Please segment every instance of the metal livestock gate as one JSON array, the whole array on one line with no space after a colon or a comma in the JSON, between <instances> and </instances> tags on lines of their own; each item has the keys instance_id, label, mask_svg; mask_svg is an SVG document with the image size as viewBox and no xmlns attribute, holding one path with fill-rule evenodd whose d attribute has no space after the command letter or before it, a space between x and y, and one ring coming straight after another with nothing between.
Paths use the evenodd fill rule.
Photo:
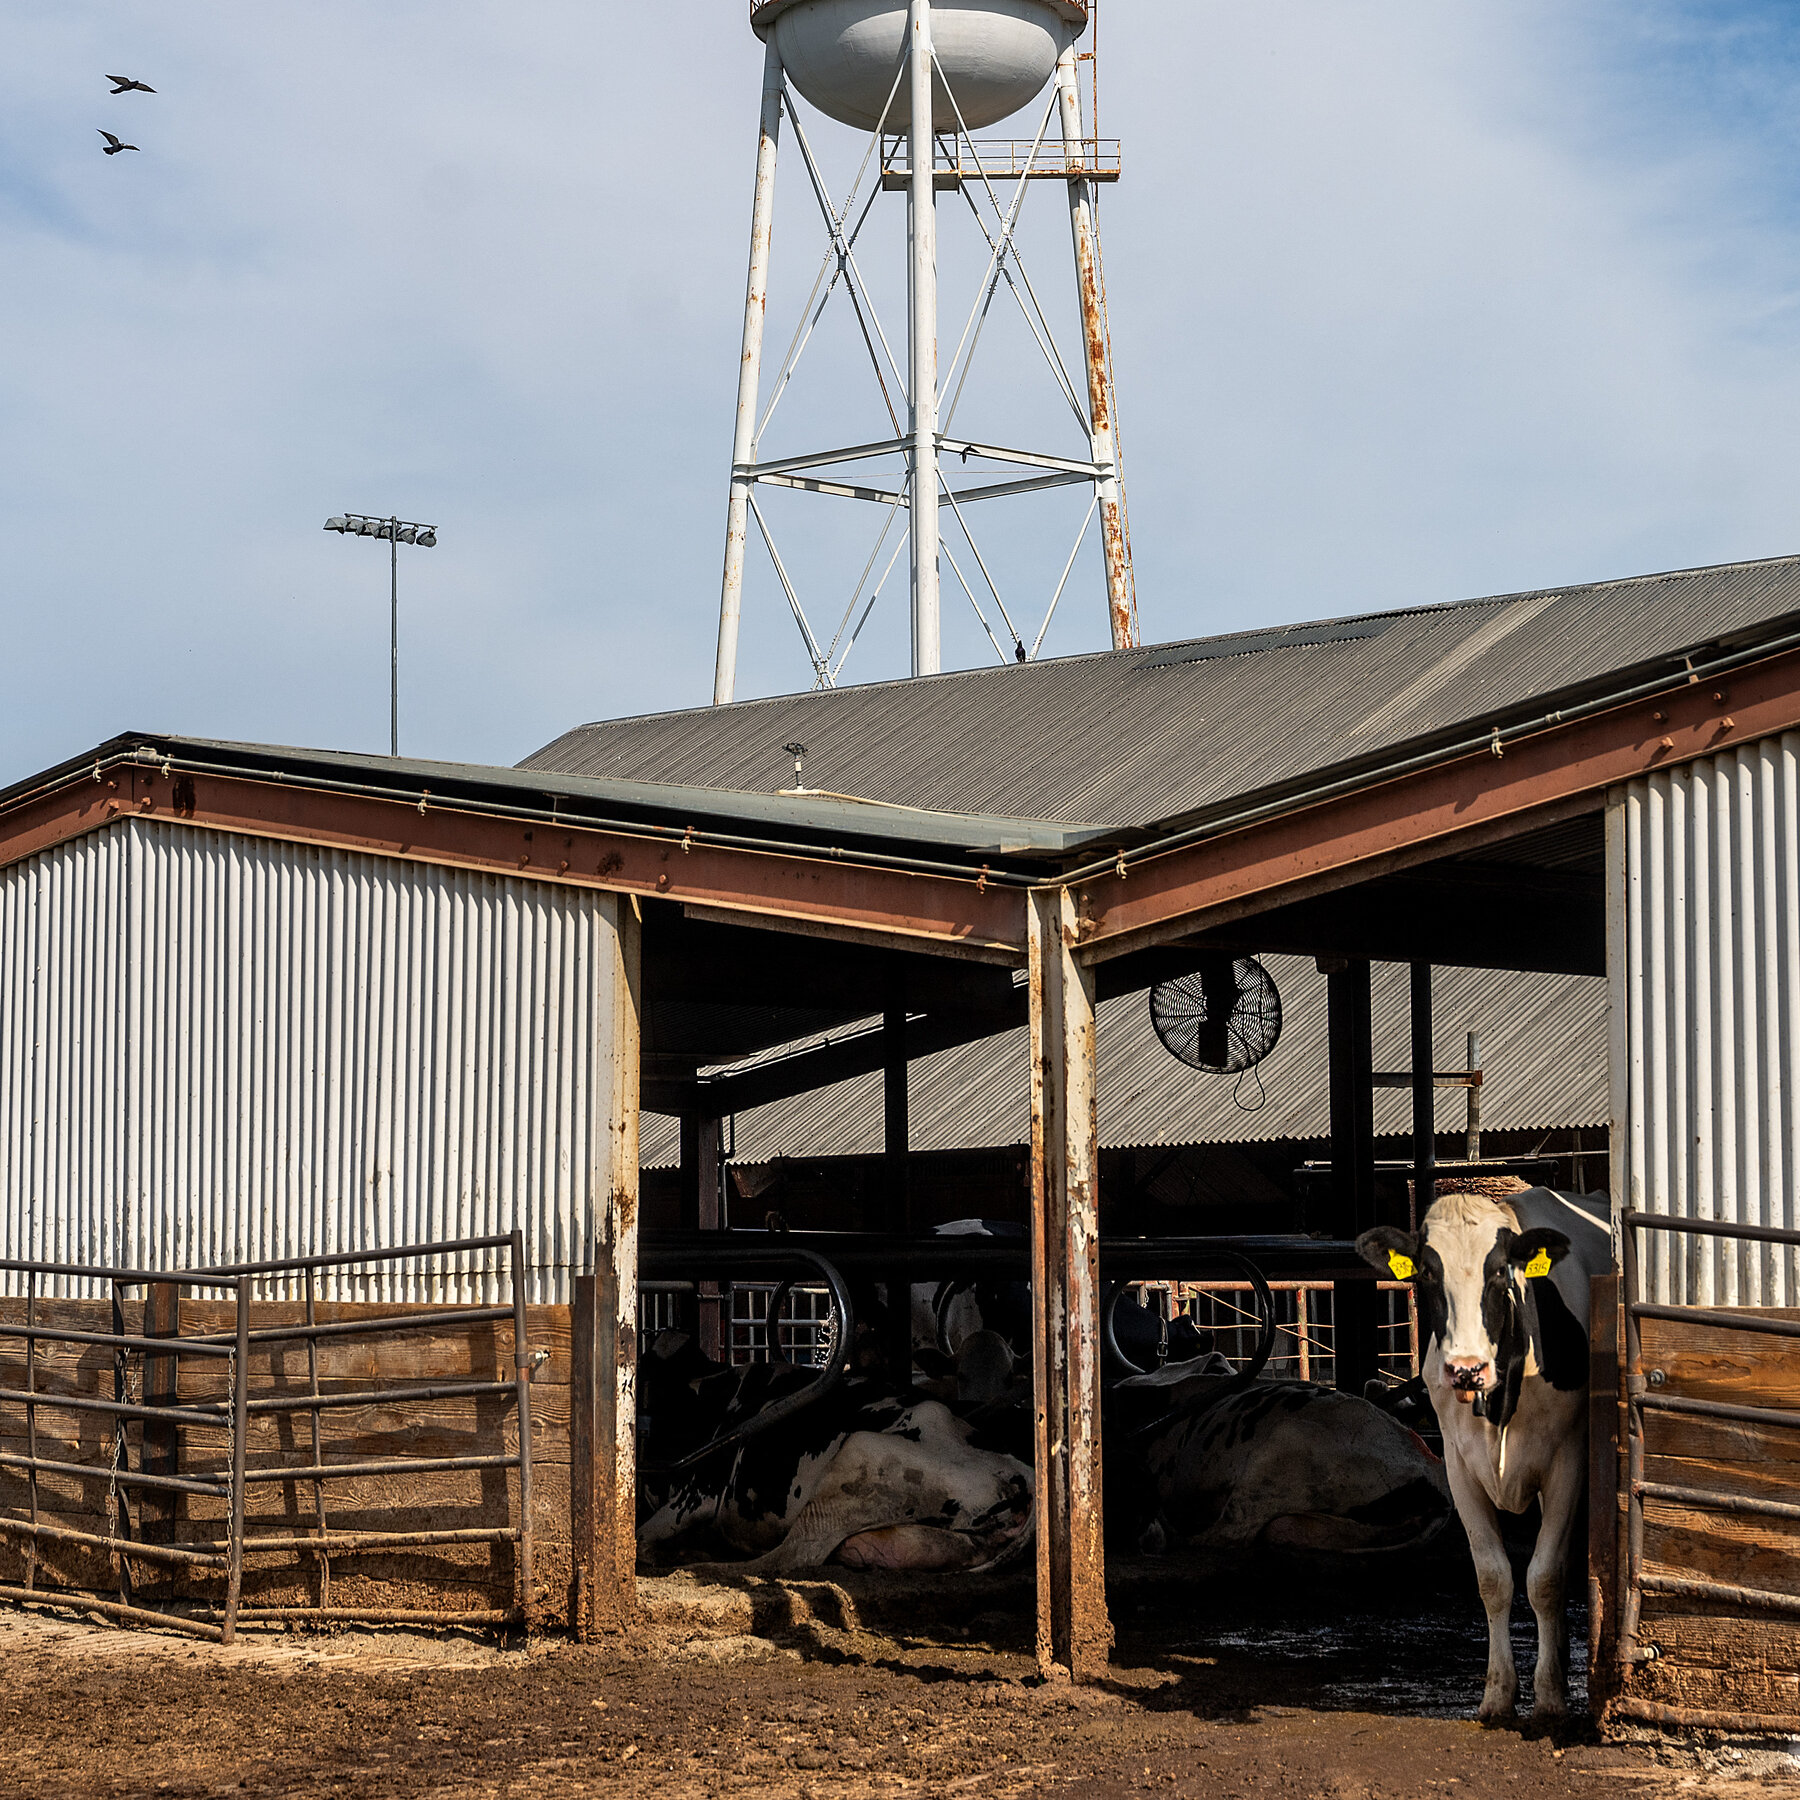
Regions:
<instances>
[{"instance_id":1,"label":"metal livestock gate","mask_svg":"<svg viewBox=\"0 0 1800 1800\"><path fill-rule=\"evenodd\" d=\"M1800 779L1800 734L1786 733L1631 781L1609 797L1608 832L1614 1183L1623 1284L1596 1283L1592 1699L1601 1720L1791 1732L1800 1727L1800 1401Z\"/></svg>"}]
</instances>

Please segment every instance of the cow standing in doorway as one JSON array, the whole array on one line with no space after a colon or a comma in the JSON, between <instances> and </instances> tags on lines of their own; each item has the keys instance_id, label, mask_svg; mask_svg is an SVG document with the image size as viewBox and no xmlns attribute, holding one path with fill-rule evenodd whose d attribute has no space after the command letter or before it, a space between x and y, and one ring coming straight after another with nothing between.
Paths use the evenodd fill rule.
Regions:
<instances>
[{"instance_id":1,"label":"cow standing in doorway","mask_svg":"<svg viewBox=\"0 0 1800 1800\"><path fill-rule=\"evenodd\" d=\"M1567 1714L1565 1579L1571 1536L1586 1473L1589 1280L1611 1267L1611 1242L1605 1201L1579 1201L1540 1187L1498 1199L1467 1193L1445 1194L1430 1208L1417 1234L1381 1226L1358 1237L1357 1251L1385 1275L1411 1282L1417 1294L1424 1377L1442 1433L1451 1495L1468 1537L1489 1627L1488 1675L1478 1717L1489 1724L1512 1716L1518 1687L1508 1623L1515 1584L1496 1516L1541 1501L1541 1522L1527 1573L1527 1591L1538 1625L1534 1718L1544 1722Z\"/></svg>"}]
</instances>

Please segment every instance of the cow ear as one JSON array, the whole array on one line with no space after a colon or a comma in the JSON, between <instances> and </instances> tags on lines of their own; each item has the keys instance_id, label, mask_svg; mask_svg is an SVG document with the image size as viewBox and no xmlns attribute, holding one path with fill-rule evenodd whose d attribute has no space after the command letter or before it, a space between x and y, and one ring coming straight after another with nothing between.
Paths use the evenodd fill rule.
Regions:
<instances>
[{"instance_id":1,"label":"cow ear","mask_svg":"<svg viewBox=\"0 0 1800 1800\"><path fill-rule=\"evenodd\" d=\"M1511 1264L1523 1270L1526 1276L1534 1278L1548 1275L1555 1263L1568 1254L1570 1247L1569 1239L1562 1232L1552 1229L1538 1228L1515 1235L1508 1248L1508 1259Z\"/></svg>"},{"instance_id":2,"label":"cow ear","mask_svg":"<svg viewBox=\"0 0 1800 1800\"><path fill-rule=\"evenodd\" d=\"M1355 1247L1360 1256L1378 1270L1393 1279L1408 1280L1413 1278L1422 1256L1422 1249L1417 1236L1392 1227L1380 1226L1365 1231L1357 1238Z\"/></svg>"}]
</instances>

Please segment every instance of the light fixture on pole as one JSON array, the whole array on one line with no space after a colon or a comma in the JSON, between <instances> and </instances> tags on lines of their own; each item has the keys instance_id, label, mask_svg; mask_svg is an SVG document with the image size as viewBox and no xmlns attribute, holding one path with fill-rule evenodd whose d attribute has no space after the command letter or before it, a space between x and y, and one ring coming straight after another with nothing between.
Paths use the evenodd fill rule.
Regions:
<instances>
[{"instance_id":1,"label":"light fixture on pole","mask_svg":"<svg viewBox=\"0 0 1800 1800\"><path fill-rule=\"evenodd\" d=\"M327 518L324 529L342 534L386 539L390 544L390 754L398 757L397 550L400 542L428 548L437 545L435 526L401 521L396 517L381 518L367 515L347 514Z\"/></svg>"}]
</instances>

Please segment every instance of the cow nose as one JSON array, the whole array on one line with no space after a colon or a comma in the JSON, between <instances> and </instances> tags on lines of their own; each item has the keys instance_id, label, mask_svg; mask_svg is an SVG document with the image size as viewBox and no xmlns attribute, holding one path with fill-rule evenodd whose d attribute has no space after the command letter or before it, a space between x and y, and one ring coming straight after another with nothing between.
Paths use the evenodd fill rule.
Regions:
<instances>
[{"instance_id":1,"label":"cow nose","mask_svg":"<svg viewBox=\"0 0 1800 1800\"><path fill-rule=\"evenodd\" d=\"M1458 1393L1473 1393L1483 1391L1488 1384L1489 1364L1485 1359L1465 1358L1446 1358L1445 1375L1448 1385Z\"/></svg>"}]
</instances>

